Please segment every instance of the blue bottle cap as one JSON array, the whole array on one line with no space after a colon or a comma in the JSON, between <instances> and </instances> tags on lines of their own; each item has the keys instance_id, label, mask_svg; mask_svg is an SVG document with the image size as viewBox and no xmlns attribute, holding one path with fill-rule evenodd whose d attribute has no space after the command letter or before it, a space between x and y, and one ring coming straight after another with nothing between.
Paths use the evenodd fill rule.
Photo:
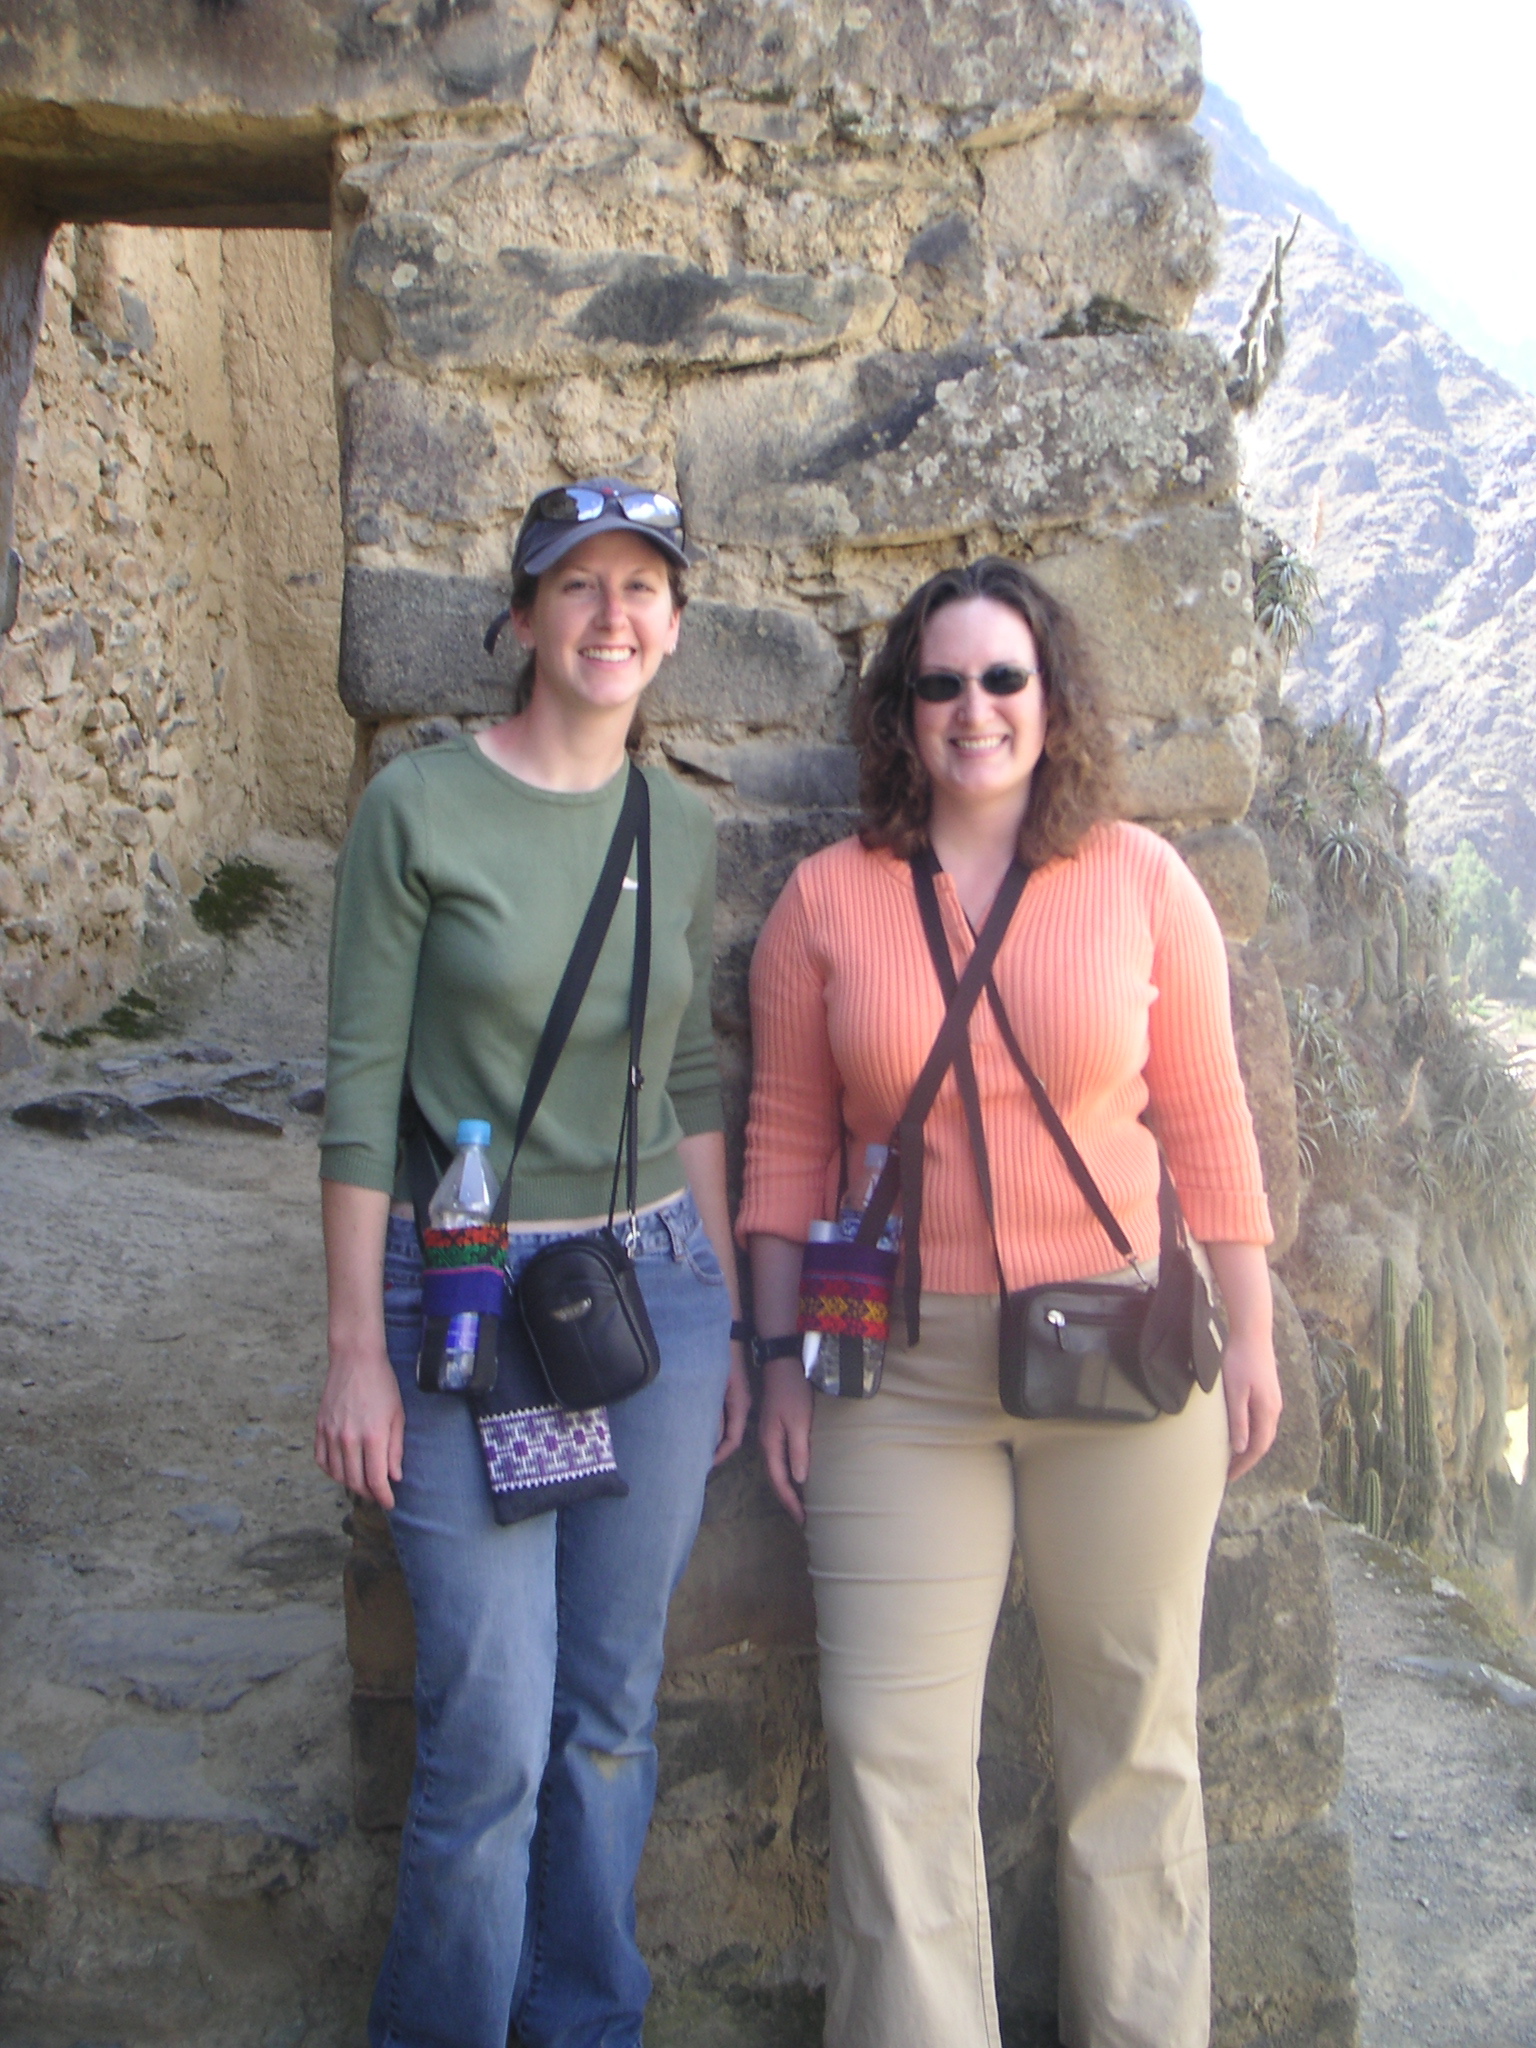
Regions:
<instances>
[{"instance_id":1,"label":"blue bottle cap","mask_svg":"<svg viewBox=\"0 0 1536 2048\"><path fill-rule=\"evenodd\" d=\"M461 1119L457 1127L456 1144L459 1148L470 1145L488 1146L491 1142L492 1130L489 1122L477 1119Z\"/></svg>"}]
</instances>

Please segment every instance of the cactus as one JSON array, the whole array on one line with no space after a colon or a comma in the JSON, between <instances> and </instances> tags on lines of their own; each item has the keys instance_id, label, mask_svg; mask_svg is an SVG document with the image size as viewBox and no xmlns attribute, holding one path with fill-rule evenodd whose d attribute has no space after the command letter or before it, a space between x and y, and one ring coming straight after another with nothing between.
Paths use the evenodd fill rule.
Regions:
<instances>
[{"instance_id":1,"label":"cactus","mask_svg":"<svg viewBox=\"0 0 1536 2048\"><path fill-rule=\"evenodd\" d=\"M1355 1438L1363 1459L1376 1434L1376 1410L1379 1396L1370 1374L1351 1356L1346 1362L1347 1387Z\"/></svg>"},{"instance_id":2,"label":"cactus","mask_svg":"<svg viewBox=\"0 0 1536 2048\"><path fill-rule=\"evenodd\" d=\"M1409 925L1407 896L1399 895L1396 905L1397 954L1397 993L1400 1000L1406 998L1409 992L1408 981Z\"/></svg>"},{"instance_id":3,"label":"cactus","mask_svg":"<svg viewBox=\"0 0 1536 2048\"><path fill-rule=\"evenodd\" d=\"M1405 1455L1408 1469L1415 1474L1432 1475L1439 1469L1431 1395L1431 1358L1433 1334L1433 1300L1427 1290L1421 1294L1411 1314L1404 1353L1404 1381Z\"/></svg>"},{"instance_id":4,"label":"cactus","mask_svg":"<svg viewBox=\"0 0 1536 2048\"><path fill-rule=\"evenodd\" d=\"M1387 1257L1382 1264L1380 1305L1378 1323L1378 1349L1381 1385L1382 1427L1394 1449L1400 1450L1404 1439L1398 1378L1398 1329L1396 1307L1396 1275L1394 1262Z\"/></svg>"},{"instance_id":5,"label":"cactus","mask_svg":"<svg viewBox=\"0 0 1536 2048\"><path fill-rule=\"evenodd\" d=\"M1383 1495L1380 1474L1372 1467L1367 1467L1361 1474L1357 1494L1355 1519L1373 1536L1379 1538L1383 1535Z\"/></svg>"},{"instance_id":6,"label":"cactus","mask_svg":"<svg viewBox=\"0 0 1536 2048\"><path fill-rule=\"evenodd\" d=\"M1335 1461L1334 1482L1335 1494L1341 1514L1352 1518L1356 1481L1354 1432L1347 1418L1341 1421L1335 1441Z\"/></svg>"}]
</instances>

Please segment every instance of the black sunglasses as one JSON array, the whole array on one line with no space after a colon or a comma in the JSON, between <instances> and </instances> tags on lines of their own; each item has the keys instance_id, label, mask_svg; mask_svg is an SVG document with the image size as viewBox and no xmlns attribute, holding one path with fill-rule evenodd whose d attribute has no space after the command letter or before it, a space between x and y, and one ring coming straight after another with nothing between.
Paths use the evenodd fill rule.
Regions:
<instances>
[{"instance_id":1,"label":"black sunglasses","mask_svg":"<svg viewBox=\"0 0 1536 2048\"><path fill-rule=\"evenodd\" d=\"M911 685L914 696L927 703L937 704L954 701L961 695L969 678L953 670L929 670L916 675ZM996 697L1012 696L1026 688L1030 680L1039 676L1041 671L1026 669L1013 664L994 664L974 678L986 693Z\"/></svg>"},{"instance_id":2,"label":"black sunglasses","mask_svg":"<svg viewBox=\"0 0 1536 2048\"><path fill-rule=\"evenodd\" d=\"M664 493L578 485L548 489L532 501L522 526L526 532L536 523L582 523L599 518L612 506L626 519L640 526L683 535L684 525L681 507Z\"/></svg>"}]
</instances>

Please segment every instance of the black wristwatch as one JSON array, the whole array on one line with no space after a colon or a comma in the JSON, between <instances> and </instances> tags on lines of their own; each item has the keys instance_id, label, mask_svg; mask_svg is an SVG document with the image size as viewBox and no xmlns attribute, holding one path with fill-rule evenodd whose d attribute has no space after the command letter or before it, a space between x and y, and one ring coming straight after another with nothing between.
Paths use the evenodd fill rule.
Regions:
<instances>
[{"instance_id":1,"label":"black wristwatch","mask_svg":"<svg viewBox=\"0 0 1536 2048\"><path fill-rule=\"evenodd\" d=\"M753 1327L749 1320L733 1319L730 1325L729 1340L732 1344L739 1343L747 1347L750 1351L755 1341Z\"/></svg>"},{"instance_id":2,"label":"black wristwatch","mask_svg":"<svg viewBox=\"0 0 1536 2048\"><path fill-rule=\"evenodd\" d=\"M752 1346L754 1361L760 1370L770 1361L782 1358L800 1357L804 1340L800 1334L792 1333L769 1338L755 1337Z\"/></svg>"}]
</instances>

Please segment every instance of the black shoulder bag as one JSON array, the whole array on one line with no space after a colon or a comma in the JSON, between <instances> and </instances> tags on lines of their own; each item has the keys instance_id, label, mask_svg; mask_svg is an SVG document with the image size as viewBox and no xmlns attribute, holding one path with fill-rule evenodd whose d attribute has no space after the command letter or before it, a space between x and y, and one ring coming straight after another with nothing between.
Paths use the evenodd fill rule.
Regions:
<instances>
[{"instance_id":1,"label":"black shoulder bag","mask_svg":"<svg viewBox=\"0 0 1536 2048\"><path fill-rule=\"evenodd\" d=\"M1142 1275L1131 1246L1018 1043L990 970L1002 933L983 960L983 943L996 917L996 905L962 977L956 978L933 879L939 864L930 849L911 860L917 901L936 974L950 1004L943 1039L957 1015L961 1025L952 1052L998 1270L1000 1302L999 1397L1005 1412L1028 1419L1148 1420L1182 1411L1194 1383L1209 1392L1219 1374L1224 1340L1206 1277L1186 1228L1166 1162L1160 1155L1160 1256L1155 1286ZM1052 1282L1009 1292L1002 1267L990 1167L968 1034L969 1016L976 999L982 976L1001 1037L1076 1185L1135 1281L1100 1279Z\"/></svg>"},{"instance_id":2,"label":"black shoulder bag","mask_svg":"<svg viewBox=\"0 0 1536 2048\"><path fill-rule=\"evenodd\" d=\"M523 1268L515 1289L519 1319L551 1396L560 1406L582 1411L618 1402L651 1383L659 1370L659 1351L630 1254L636 1237L638 1101L643 1079L639 1063L649 982L652 908L649 791L643 774L630 763L625 797L601 873L553 1002L525 1083L510 1163L490 1223L504 1233L509 1218L513 1169L586 992L619 899L632 850L636 858L636 918L626 1090L606 1226L559 1240L535 1253ZM408 1172L420 1229L435 1182L433 1152L442 1152L408 1089L403 1110ZM485 1330L483 1321L472 1392L484 1392L494 1383L497 1329ZM614 1229L621 1166L627 1163L626 1189L630 1223L623 1239ZM491 1371L482 1378L481 1358L489 1355ZM427 1325L423 1358L435 1332Z\"/></svg>"}]
</instances>

